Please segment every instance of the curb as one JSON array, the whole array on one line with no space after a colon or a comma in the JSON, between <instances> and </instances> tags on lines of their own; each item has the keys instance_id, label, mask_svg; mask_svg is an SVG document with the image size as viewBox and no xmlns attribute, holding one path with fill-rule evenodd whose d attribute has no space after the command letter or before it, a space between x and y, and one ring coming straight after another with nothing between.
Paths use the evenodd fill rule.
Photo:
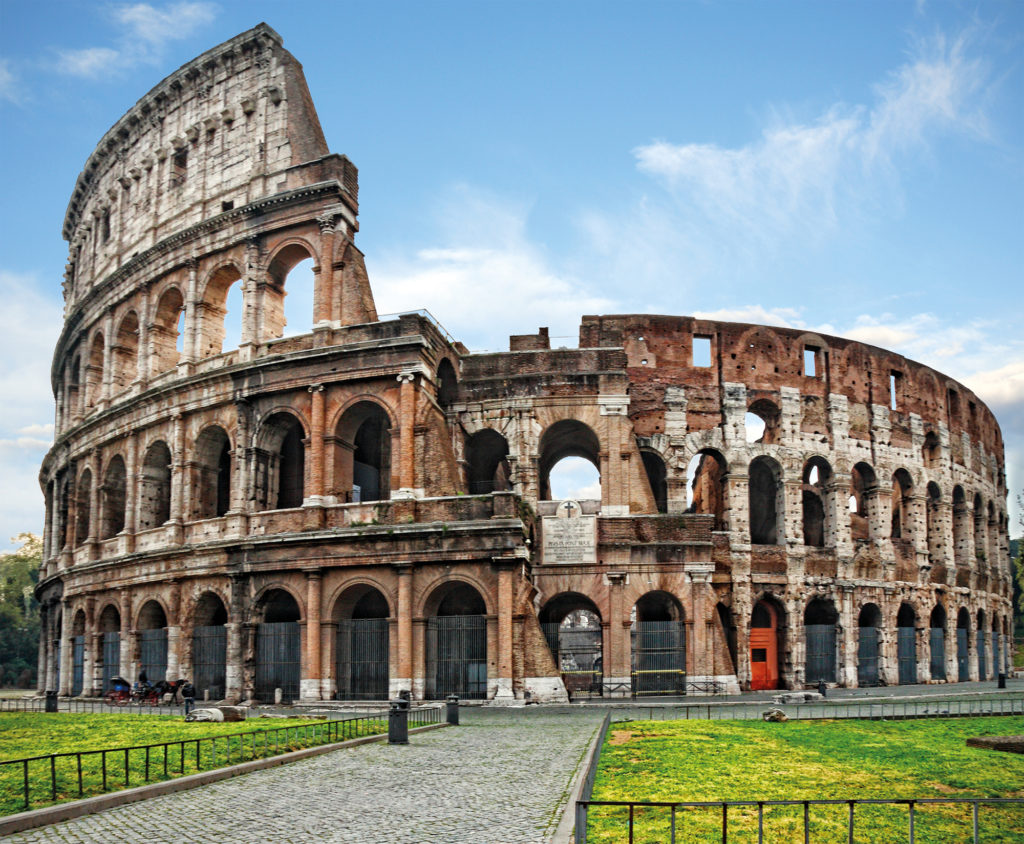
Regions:
<instances>
[{"instance_id":1,"label":"curb","mask_svg":"<svg viewBox=\"0 0 1024 844\"><path fill-rule=\"evenodd\" d=\"M602 724L598 724L587 749L576 770L571 786L569 796L557 826L548 840L549 844L572 844L575 821L575 809L576 803L580 798L585 785L587 774L595 757L600 751L599 745L603 736Z\"/></svg>"},{"instance_id":2,"label":"curb","mask_svg":"<svg viewBox=\"0 0 1024 844\"><path fill-rule=\"evenodd\" d=\"M238 764L151 784L14 814L0 819L0 837L80 817L153 797L180 792L245 774L274 767L346 748L374 742L386 741L387 733L338 742ZM410 735L449 726L446 722L408 729Z\"/></svg>"}]
</instances>

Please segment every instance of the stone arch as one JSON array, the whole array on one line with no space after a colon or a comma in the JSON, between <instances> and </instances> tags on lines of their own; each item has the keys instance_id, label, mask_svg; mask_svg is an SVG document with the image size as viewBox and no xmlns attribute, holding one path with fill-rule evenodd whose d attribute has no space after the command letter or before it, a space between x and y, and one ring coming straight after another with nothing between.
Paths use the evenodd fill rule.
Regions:
<instances>
[{"instance_id":1,"label":"stone arch","mask_svg":"<svg viewBox=\"0 0 1024 844\"><path fill-rule=\"evenodd\" d=\"M193 603L191 614L191 621L193 628L208 626L221 626L227 624L229 620L226 597L213 588L205 588Z\"/></svg>"},{"instance_id":2,"label":"stone arch","mask_svg":"<svg viewBox=\"0 0 1024 844\"><path fill-rule=\"evenodd\" d=\"M745 415L746 441L750 443L772 444L778 440L781 413L777 404L769 399L762 398L756 400L750 404Z\"/></svg>"},{"instance_id":3,"label":"stone arch","mask_svg":"<svg viewBox=\"0 0 1024 844\"><path fill-rule=\"evenodd\" d=\"M226 321L228 314L228 298L235 284L243 285L242 318L244 322L245 297L241 271L234 262L229 261L219 265L210 272L203 287L198 305L197 356L203 358L219 355L225 351Z\"/></svg>"},{"instance_id":4,"label":"stone arch","mask_svg":"<svg viewBox=\"0 0 1024 844\"><path fill-rule=\"evenodd\" d=\"M436 373L437 401L442 408L446 410L458 399L459 388L456 368L447 357L443 357L438 364Z\"/></svg>"},{"instance_id":5,"label":"stone arch","mask_svg":"<svg viewBox=\"0 0 1024 844\"><path fill-rule=\"evenodd\" d=\"M90 341L86 367L85 386L85 408L89 410L95 408L102 397L102 388L104 376L104 336L102 331L97 330Z\"/></svg>"},{"instance_id":6,"label":"stone arch","mask_svg":"<svg viewBox=\"0 0 1024 844\"><path fill-rule=\"evenodd\" d=\"M926 487L926 533L929 561L932 566L932 582L945 582L945 541L942 521L943 509L942 494L937 483L930 481Z\"/></svg>"},{"instance_id":7,"label":"stone arch","mask_svg":"<svg viewBox=\"0 0 1024 844\"><path fill-rule=\"evenodd\" d=\"M97 615L97 631L100 635L100 647L95 657L99 666L101 678L101 692L105 693L110 689L112 680L119 675L120 669L121 639L120 633L121 627L121 615L117 606L112 602L107 602Z\"/></svg>"},{"instance_id":8,"label":"stone arch","mask_svg":"<svg viewBox=\"0 0 1024 844\"><path fill-rule=\"evenodd\" d=\"M542 607L538 615L545 637L570 699L603 694L604 648L603 621L600 610L590 598L580 592L562 592L551 597Z\"/></svg>"},{"instance_id":9,"label":"stone arch","mask_svg":"<svg viewBox=\"0 0 1024 844\"><path fill-rule=\"evenodd\" d=\"M985 503L979 491L974 495L973 504L974 539L974 564L978 570L986 569L988 540L987 533L987 521L985 515Z\"/></svg>"},{"instance_id":10,"label":"stone arch","mask_svg":"<svg viewBox=\"0 0 1024 844\"><path fill-rule=\"evenodd\" d=\"M286 280L298 264L311 259L315 267L319 265L318 250L304 238L292 237L277 247L270 259L268 266L269 283L264 287L262 304L263 318L263 334L260 341L264 342L283 336L287 324L285 302L286 294ZM312 325L312 313L307 315L308 324Z\"/></svg>"},{"instance_id":11,"label":"stone arch","mask_svg":"<svg viewBox=\"0 0 1024 844\"><path fill-rule=\"evenodd\" d=\"M837 634L839 614L831 597L818 596L811 599L806 605L804 611L804 628L806 649L805 680L806 684L831 683L837 682L838 646L838 638Z\"/></svg>"},{"instance_id":12,"label":"stone arch","mask_svg":"<svg viewBox=\"0 0 1024 844\"><path fill-rule=\"evenodd\" d=\"M70 629L71 663L72 671L70 689L71 696L78 696L83 693L85 686L85 630L86 616L84 610L79 607L73 613Z\"/></svg>"},{"instance_id":13,"label":"stone arch","mask_svg":"<svg viewBox=\"0 0 1024 844\"><path fill-rule=\"evenodd\" d=\"M345 501L370 501L387 500L390 496L392 476L392 442L396 433L389 409L379 401L361 397L344 408L336 423L334 439L334 493Z\"/></svg>"},{"instance_id":14,"label":"stone arch","mask_svg":"<svg viewBox=\"0 0 1024 844\"><path fill-rule=\"evenodd\" d=\"M937 602L931 612L929 620L929 635L930 675L932 680L947 680L945 653L947 618L947 612L942 602Z\"/></svg>"},{"instance_id":15,"label":"stone arch","mask_svg":"<svg viewBox=\"0 0 1024 844\"><path fill-rule=\"evenodd\" d=\"M779 598L771 593L763 593L752 605L748 641L751 670L750 690L767 690L780 688L783 682L787 628L787 615L784 604Z\"/></svg>"},{"instance_id":16,"label":"stone arch","mask_svg":"<svg viewBox=\"0 0 1024 844\"><path fill-rule=\"evenodd\" d=\"M100 539L110 539L125 529L125 518L127 480L124 458L118 454L113 456L107 464L100 496Z\"/></svg>"},{"instance_id":17,"label":"stone arch","mask_svg":"<svg viewBox=\"0 0 1024 844\"><path fill-rule=\"evenodd\" d=\"M302 507L305 491L305 453L306 431L304 422L298 414L288 409L270 412L260 424L257 439L258 445L255 456L255 489L258 509L274 510Z\"/></svg>"},{"instance_id":18,"label":"stone arch","mask_svg":"<svg viewBox=\"0 0 1024 844\"><path fill-rule=\"evenodd\" d=\"M444 581L434 586L424 601L425 613L427 618L425 663L426 667L426 697L433 699L454 694L464 698L479 699L488 697L488 658L487 607L485 593L465 580L446 577Z\"/></svg>"},{"instance_id":19,"label":"stone arch","mask_svg":"<svg viewBox=\"0 0 1024 844\"><path fill-rule=\"evenodd\" d=\"M957 581L957 586L967 586L968 582L961 582L961 569L966 575L966 570L970 568L972 551L970 544L970 514L967 505L965 492L962 486L958 484L953 489L952 499L953 521L953 555L958 570Z\"/></svg>"},{"instance_id":20,"label":"stone arch","mask_svg":"<svg viewBox=\"0 0 1024 844\"><path fill-rule=\"evenodd\" d=\"M910 511L913 482L909 473L906 469L900 468L895 471L893 475L891 519L891 539L912 539L912 525Z\"/></svg>"},{"instance_id":21,"label":"stone arch","mask_svg":"<svg viewBox=\"0 0 1024 844\"><path fill-rule=\"evenodd\" d=\"M876 520L872 518L871 510L876 504L878 491L877 478L873 468L865 462L857 462L851 470L851 478L850 497L848 501L851 527L851 534L854 541L865 541L876 538Z\"/></svg>"},{"instance_id":22,"label":"stone arch","mask_svg":"<svg viewBox=\"0 0 1024 844\"><path fill-rule=\"evenodd\" d=\"M802 500L802 516L804 545L815 547L835 546L835 530L827 497L827 488L832 476L832 469L827 460L820 456L813 456L806 462L803 471Z\"/></svg>"},{"instance_id":23,"label":"stone arch","mask_svg":"<svg viewBox=\"0 0 1024 844\"><path fill-rule=\"evenodd\" d=\"M728 465L721 452L713 448L701 448L690 460L687 468L688 482L688 512L715 515L714 531L728 531L728 491L726 480Z\"/></svg>"},{"instance_id":24,"label":"stone arch","mask_svg":"<svg viewBox=\"0 0 1024 844\"><path fill-rule=\"evenodd\" d=\"M192 631L191 648L192 682L198 696L216 700L226 697L227 627L229 617L226 598L213 589L205 589L194 603L191 614Z\"/></svg>"},{"instance_id":25,"label":"stone arch","mask_svg":"<svg viewBox=\"0 0 1024 844\"><path fill-rule=\"evenodd\" d=\"M934 431L929 430L925 436L922 448L922 461L925 468L931 470L935 470L940 468L941 460L941 451L939 438Z\"/></svg>"},{"instance_id":26,"label":"stone arch","mask_svg":"<svg viewBox=\"0 0 1024 844\"><path fill-rule=\"evenodd\" d=\"M767 545L780 545L784 540L784 490L781 467L772 457L760 456L751 461L748 473L748 485L750 540L752 544Z\"/></svg>"},{"instance_id":27,"label":"stone arch","mask_svg":"<svg viewBox=\"0 0 1024 844\"><path fill-rule=\"evenodd\" d=\"M544 500L551 500L550 473L559 462L568 457L579 457L585 459L601 473L601 444L597 435L587 424L575 419L563 419L553 423L546 428L540 437L538 466L539 472L539 499Z\"/></svg>"},{"instance_id":28,"label":"stone arch","mask_svg":"<svg viewBox=\"0 0 1024 844\"><path fill-rule=\"evenodd\" d=\"M168 658L167 613L161 601L153 598L143 602L136 615L135 628L137 632L139 652L139 679L154 684L166 679Z\"/></svg>"},{"instance_id":29,"label":"stone arch","mask_svg":"<svg viewBox=\"0 0 1024 844\"><path fill-rule=\"evenodd\" d=\"M223 516L231 508L232 462L232 448L228 433L219 425L214 424L205 427L196 439L194 447L193 488L193 506L195 519L205 519Z\"/></svg>"},{"instance_id":30,"label":"stone arch","mask_svg":"<svg viewBox=\"0 0 1024 844\"><path fill-rule=\"evenodd\" d=\"M861 608L858 615L858 666L857 670L858 686L862 687L875 686L879 685L881 676L879 662L881 630L883 625L883 615L878 605L872 602L867 602Z\"/></svg>"},{"instance_id":31,"label":"stone arch","mask_svg":"<svg viewBox=\"0 0 1024 844\"><path fill-rule=\"evenodd\" d=\"M647 479L649 483L657 512L666 514L668 510L667 469L665 461L659 453L650 448L640 448L640 454Z\"/></svg>"},{"instance_id":32,"label":"stone arch","mask_svg":"<svg viewBox=\"0 0 1024 844\"><path fill-rule=\"evenodd\" d=\"M303 618L303 605L286 584L274 583L264 587L259 594L255 607L255 617L259 620L256 626L255 647L254 697L258 700L272 702L275 698L277 689L281 690L282 700L293 701L299 698L302 654L301 625Z\"/></svg>"},{"instance_id":33,"label":"stone arch","mask_svg":"<svg viewBox=\"0 0 1024 844\"><path fill-rule=\"evenodd\" d=\"M91 512L92 486L93 482L91 469L87 467L81 473L78 478L75 489L75 502L76 516L75 535L77 544L82 545L90 536L90 531L93 527L90 516Z\"/></svg>"},{"instance_id":34,"label":"stone arch","mask_svg":"<svg viewBox=\"0 0 1024 844\"><path fill-rule=\"evenodd\" d=\"M171 453L166 443L158 439L150 445L145 454L141 473L139 495L139 531L161 526L171 518Z\"/></svg>"},{"instance_id":35,"label":"stone arch","mask_svg":"<svg viewBox=\"0 0 1024 844\"><path fill-rule=\"evenodd\" d=\"M140 328L138 314L134 309L130 309L122 316L114 335L114 340L111 350L111 368L112 390L116 394L128 389L137 376L137 368Z\"/></svg>"},{"instance_id":36,"label":"stone arch","mask_svg":"<svg viewBox=\"0 0 1024 844\"><path fill-rule=\"evenodd\" d=\"M377 585L364 582L349 582L341 590L332 606L331 616L336 626L334 659L337 698L343 700L384 700L389 695L390 628L391 604L385 591Z\"/></svg>"},{"instance_id":37,"label":"stone arch","mask_svg":"<svg viewBox=\"0 0 1024 844\"><path fill-rule=\"evenodd\" d=\"M679 600L669 592L657 590L643 593L633 606L631 630L631 683L633 695L656 694L686 694L686 639L685 612Z\"/></svg>"},{"instance_id":38,"label":"stone arch","mask_svg":"<svg viewBox=\"0 0 1024 844\"><path fill-rule=\"evenodd\" d=\"M978 671L978 679L982 681L988 678L988 666L987 661L988 651L986 647L985 639L987 631L986 614L984 608L978 608L976 615L976 647Z\"/></svg>"},{"instance_id":39,"label":"stone arch","mask_svg":"<svg viewBox=\"0 0 1024 844\"><path fill-rule=\"evenodd\" d=\"M178 286L171 284L164 288L160 293L149 330L151 371L155 374L173 369L179 361L180 357L178 343L185 306L184 296Z\"/></svg>"},{"instance_id":40,"label":"stone arch","mask_svg":"<svg viewBox=\"0 0 1024 844\"><path fill-rule=\"evenodd\" d=\"M509 445L505 437L492 428L482 428L468 437L465 445L467 487L470 494L485 494L496 491L510 491L512 487L510 476L511 472L508 460Z\"/></svg>"},{"instance_id":41,"label":"stone arch","mask_svg":"<svg viewBox=\"0 0 1024 844\"><path fill-rule=\"evenodd\" d=\"M917 666L917 637L916 630L918 614L914 606L908 601L903 601L900 605L896 616L897 638L898 676L900 685L917 683L918 679Z\"/></svg>"},{"instance_id":42,"label":"stone arch","mask_svg":"<svg viewBox=\"0 0 1024 844\"><path fill-rule=\"evenodd\" d=\"M961 606L957 614L956 634L957 638L957 660L958 682L965 682L969 680L970 627L971 623L970 613L966 607Z\"/></svg>"}]
</instances>

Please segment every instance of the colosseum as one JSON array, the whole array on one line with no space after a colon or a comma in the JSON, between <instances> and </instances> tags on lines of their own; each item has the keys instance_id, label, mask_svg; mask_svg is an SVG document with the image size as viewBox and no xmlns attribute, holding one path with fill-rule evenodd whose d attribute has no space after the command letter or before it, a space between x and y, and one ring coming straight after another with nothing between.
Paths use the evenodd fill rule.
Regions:
<instances>
[{"instance_id":1,"label":"colosseum","mask_svg":"<svg viewBox=\"0 0 1024 844\"><path fill-rule=\"evenodd\" d=\"M754 689L959 682L989 678L1009 664L1011 577L1002 439L994 416L969 388L917 362L863 343L798 330L650 314L581 317L578 348L551 348L547 329L511 336L508 352L471 353L424 310L380 318L356 238L359 173L347 157L329 152L300 65L271 28L261 24L190 61L141 98L102 138L76 182L62 230L70 248L64 284L65 320L51 367L57 435L39 474L47 509L41 600L40 687L75 696L101 694L114 675L193 678L201 696L230 700L385 699L407 688L416 699L566 700L589 697L731 693ZM554 500L551 471L568 456L590 462L599 473L600 496L589 500ZM312 306L302 333L284 336L290 271L312 259ZM228 296L241 292L240 342L225 343Z\"/></svg>"}]
</instances>

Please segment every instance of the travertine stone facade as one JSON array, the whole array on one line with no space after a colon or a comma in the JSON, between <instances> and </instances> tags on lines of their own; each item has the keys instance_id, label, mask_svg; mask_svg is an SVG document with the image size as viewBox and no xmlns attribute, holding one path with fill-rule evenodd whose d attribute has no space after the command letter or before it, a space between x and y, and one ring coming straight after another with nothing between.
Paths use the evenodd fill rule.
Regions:
<instances>
[{"instance_id":1,"label":"travertine stone facade","mask_svg":"<svg viewBox=\"0 0 1024 844\"><path fill-rule=\"evenodd\" d=\"M379 321L359 248L357 170L347 158L329 153L299 65L270 28L262 24L191 61L143 97L103 138L79 178L67 212L66 314L52 369L58 435L39 475L47 501L40 686L71 694L99 694L114 674L188 676L216 697L382 697L408 687L416 697L457 694L507 699L801 686L810 683L953 682L1005 670L1011 609L1003 446L996 420L969 389L920 364L866 344L791 330L666 316L584 316L577 349L550 349L546 330L512 337L509 353L470 354L423 311ZM600 469L600 501L551 501L549 472L567 456L583 457ZM315 301L305 334L282 338L289 271L312 257ZM241 344L224 350L226 297L235 284L242 292Z\"/></svg>"}]
</instances>

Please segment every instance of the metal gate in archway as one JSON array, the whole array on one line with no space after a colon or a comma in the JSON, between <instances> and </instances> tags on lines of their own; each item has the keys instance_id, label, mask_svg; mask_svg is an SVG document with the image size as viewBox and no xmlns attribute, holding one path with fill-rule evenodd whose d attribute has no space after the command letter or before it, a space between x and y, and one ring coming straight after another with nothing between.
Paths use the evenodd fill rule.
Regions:
<instances>
[{"instance_id":1,"label":"metal gate in archway","mask_svg":"<svg viewBox=\"0 0 1024 844\"><path fill-rule=\"evenodd\" d=\"M576 628L563 626L559 623L542 623L542 628L570 699L603 695L603 665L602 632L600 627Z\"/></svg>"},{"instance_id":2,"label":"metal gate in archway","mask_svg":"<svg viewBox=\"0 0 1024 844\"><path fill-rule=\"evenodd\" d=\"M166 679L167 660L167 628L141 630L140 635L140 670L145 671L148 681L153 684L157 683Z\"/></svg>"},{"instance_id":3,"label":"metal gate in archway","mask_svg":"<svg viewBox=\"0 0 1024 844\"><path fill-rule=\"evenodd\" d=\"M194 628L192 637L193 673L192 683L199 697L204 699L206 691L210 700L221 700L225 698L226 688L226 628L223 624L211 626L198 626Z\"/></svg>"},{"instance_id":4,"label":"metal gate in archway","mask_svg":"<svg viewBox=\"0 0 1024 844\"><path fill-rule=\"evenodd\" d=\"M858 687L879 686L879 669L878 660L879 648L878 644L879 640L878 628L874 626L864 626L859 628L858 653Z\"/></svg>"},{"instance_id":5,"label":"metal gate in archway","mask_svg":"<svg viewBox=\"0 0 1024 844\"><path fill-rule=\"evenodd\" d=\"M337 698L341 700L387 700L389 695L389 623L387 618L342 619L338 627L336 643L336 660Z\"/></svg>"},{"instance_id":6,"label":"metal gate in archway","mask_svg":"<svg viewBox=\"0 0 1024 844\"><path fill-rule=\"evenodd\" d=\"M957 655L958 677L958 682L965 682L969 680L968 630L965 628L957 628Z\"/></svg>"},{"instance_id":7,"label":"metal gate in archway","mask_svg":"<svg viewBox=\"0 0 1024 844\"><path fill-rule=\"evenodd\" d=\"M103 637L103 665L101 694L106 694L111 688L113 678L118 676L120 671L120 632L104 632Z\"/></svg>"},{"instance_id":8,"label":"metal gate in archway","mask_svg":"<svg viewBox=\"0 0 1024 844\"><path fill-rule=\"evenodd\" d=\"M426 698L437 699L453 695L467 699L487 699L487 622L484 616L470 615L433 616L427 620L426 634Z\"/></svg>"},{"instance_id":9,"label":"metal gate in archway","mask_svg":"<svg viewBox=\"0 0 1024 844\"><path fill-rule=\"evenodd\" d=\"M631 677L633 694L638 696L663 695L684 695L686 691L686 661L685 622L671 621L634 622L631 633L632 655Z\"/></svg>"},{"instance_id":10,"label":"metal gate in archway","mask_svg":"<svg viewBox=\"0 0 1024 844\"><path fill-rule=\"evenodd\" d=\"M915 627L897 627L898 680L900 685L917 683L916 631Z\"/></svg>"},{"instance_id":11,"label":"metal gate in archway","mask_svg":"<svg viewBox=\"0 0 1024 844\"><path fill-rule=\"evenodd\" d=\"M816 625L805 625L806 654L806 684L816 684L822 680L827 683L836 682L836 628L834 624L820 624Z\"/></svg>"},{"instance_id":12,"label":"metal gate in archway","mask_svg":"<svg viewBox=\"0 0 1024 844\"><path fill-rule=\"evenodd\" d=\"M282 702L290 702L300 698L301 649L299 624L295 622L258 623L256 630L255 696L259 701L274 702L276 688L282 689Z\"/></svg>"},{"instance_id":13,"label":"metal gate in archway","mask_svg":"<svg viewBox=\"0 0 1024 844\"><path fill-rule=\"evenodd\" d=\"M1001 672L1000 661L1001 648L1002 642L1001 635L993 630L992 639L992 647L993 651L992 658L992 665L993 669L992 676L996 680Z\"/></svg>"},{"instance_id":14,"label":"metal gate in archway","mask_svg":"<svg viewBox=\"0 0 1024 844\"><path fill-rule=\"evenodd\" d=\"M932 680L946 680L945 654L945 629L941 627L937 628L930 628L930 671Z\"/></svg>"},{"instance_id":15,"label":"metal gate in archway","mask_svg":"<svg viewBox=\"0 0 1024 844\"><path fill-rule=\"evenodd\" d=\"M81 695L84 687L84 657L85 639L84 635L79 635L72 638L72 674L71 695L76 696Z\"/></svg>"},{"instance_id":16,"label":"metal gate in archway","mask_svg":"<svg viewBox=\"0 0 1024 844\"><path fill-rule=\"evenodd\" d=\"M978 664L979 680L986 680L987 674L985 637L983 628L977 631L977 650Z\"/></svg>"}]
</instances>

